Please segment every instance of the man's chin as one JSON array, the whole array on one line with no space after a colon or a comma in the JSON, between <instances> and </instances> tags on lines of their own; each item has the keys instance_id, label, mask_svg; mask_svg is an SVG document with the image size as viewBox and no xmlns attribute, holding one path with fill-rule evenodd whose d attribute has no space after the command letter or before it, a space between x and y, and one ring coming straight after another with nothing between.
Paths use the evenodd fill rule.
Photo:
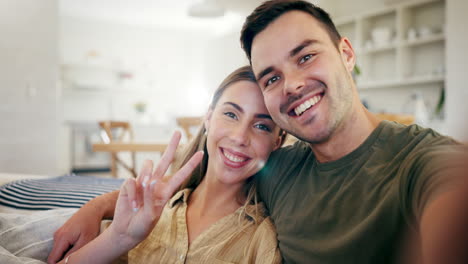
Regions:
<instances>
[{"instance_id":1,"label":"man's chin","mask_svg":"<svg viewBox=\"0 0 468 264\"><path fill-rule=\"evenodd\" d=\"M330 135L328 134L325 134L321 135L308 136L300 137L295 136L300 139L302 139L301 140L313 145L317 145L325 143L330 139Z\"/></svg>"},{"instance_id":2,"label":"man's chin","mask_svg":"<svg viewBox=\"0 0 468 264\"><path fill-rule=\"evenodd\" d=\"M307 127L295 128L294 131L290 131L286 130L288 133L303 141L304 141L310 144L322 144L327 142L330 138L332 134L332 130L325 128L319 129L312 126L311 127ZM306 131L311 133L302 133L299 131Z\"/></svg>"}]
</instances>

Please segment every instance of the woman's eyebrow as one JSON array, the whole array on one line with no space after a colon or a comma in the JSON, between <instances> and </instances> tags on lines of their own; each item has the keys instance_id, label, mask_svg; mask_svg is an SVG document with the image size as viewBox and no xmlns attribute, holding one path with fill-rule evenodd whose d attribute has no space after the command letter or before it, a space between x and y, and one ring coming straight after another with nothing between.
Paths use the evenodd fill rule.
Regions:
<instances>
[{"instance_id":1,"label":"woman's eyebrow","mask_svg":"<svg viewBox=\"0 0 468 264\"><path fill-rule=\"evenodd\" d=\"M225 102L224 105L230 105L235 108L242 113L244 113L244 109L243 111L242 107L235 103L231 102ZM257 118L266 119L272 120L272 118L269 114L260 113L253 115Z\"/></svg>"},{"instance_id":2,"label":"woman's eyebrow","mask_svg":"<svg viewBox=\"0 0 468 264\"><path fill-rule=\"evenodd\" d=\"M230 105L232 106L242 113L244 113L244 111L238 104L231 102L225 102L224 104Z\"/></svg>"}]
</instances>

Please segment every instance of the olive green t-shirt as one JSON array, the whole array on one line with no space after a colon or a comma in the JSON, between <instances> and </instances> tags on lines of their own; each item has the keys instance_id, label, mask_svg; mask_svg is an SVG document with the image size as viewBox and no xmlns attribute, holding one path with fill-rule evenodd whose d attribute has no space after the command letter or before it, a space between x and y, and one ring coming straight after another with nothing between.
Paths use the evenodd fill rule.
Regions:
<instances>
[{"instance_id":1,"label":"olive green t-shirt","mask_svg":"<svg viewBox=\"0 0 468 264\"><path fill-rule=\"evenodd\" d=\"M445 150L438 151L438 147L452 147L455 142L450 138L442 136L430 129L425 129L416 125L406 126L383 120L361 146L338 160L326 163L318 163L309 145L303 142L298 142L292 146L283 148L273 153L264 169L258 175L260 195L268 208L278 233L279 246L284 259L288 263L398 263L399 253L402 246L404 233L416 223L421 211L437 183L433 176L444 165L437 160Z\"/></svg>"}]
</instances>

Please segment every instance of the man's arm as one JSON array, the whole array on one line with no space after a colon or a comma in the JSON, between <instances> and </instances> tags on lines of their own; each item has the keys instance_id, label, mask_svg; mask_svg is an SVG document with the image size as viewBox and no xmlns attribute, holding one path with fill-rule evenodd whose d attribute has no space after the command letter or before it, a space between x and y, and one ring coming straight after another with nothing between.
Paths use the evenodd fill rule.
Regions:
<instances>
[{"instance_id":1,"label":"man's arm","mask_svg":"<svg viewBox=\"0 0 468 264\"><path fill-rule=\"evenodd\" d=\"M445 263L462 264L468 262L468 186L466 179L452 190L440 194L425 207L419 225L422 263L426 264Z\"/></svg>"},{"instance_id":2,"label":"man's arm","mask_svg":"<svg viewBox=\"0 0 468 264\"><path fill-rule=\"evenodd\" d=\"M87 203L81 208L60 228L54 233L54 243L53 248L48 258L48 263L55 263L82 247L93 239L99 234L101 222L104 219L109 219L113 218L116 203L119 195L119 190L104 194L93 199Z\"/></svg>"},{"instance_id":3,"label":"man's arm","mask_svg":"<svg viewBox=\"0 0 468 264\"><path fill-rule=\"evenodd\" d=\"M458 146L442 146L438 147L431 147L429 151L420 158L422 166L413 172L417 175L422 176L416 185L416 194L413 198L419 244L420 261L412 261L412 263L422 263L426 264L439 263L468 263L468 151L468 147Z\"/></svg>"}]
</instances>

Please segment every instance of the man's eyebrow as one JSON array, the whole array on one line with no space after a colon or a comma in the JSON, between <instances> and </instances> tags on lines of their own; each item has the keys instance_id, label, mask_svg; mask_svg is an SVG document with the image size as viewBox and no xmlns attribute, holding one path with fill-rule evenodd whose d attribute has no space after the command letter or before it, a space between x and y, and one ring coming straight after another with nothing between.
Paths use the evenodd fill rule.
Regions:
<instances>
[{"instance_id":1,"label":"man's eyebrow","mask_svg":"<svg viewBox=\"0 0 468 264\"><path fill-rule=\"evenodd\" d=\"M294 57L296 55L303 49L308 46L313 44L317 42L318 41L308 39L306 40L305 40L296 47L290 51L289 55L290 57Z\"/></svg>"},{"instance_id":2,"label":"man's eyebrow","mask_svg":"<svg viewBox=\"0 0 468 264\"><path fill-rule=\"evenodd\" d=\"M271 66L269 67L268 67L260 72L256 77L257 82L258 81L260 80L266 75L273 71L275 69Z\"/></svg>"},{"instance_id":3,"label":"man's eyebrow","mask_svg":"<svg viewBox=\"0 0 468 264\"><path fill-rule=\"evenodd\" d=\"M272 117L268 114L256 114L255 116L256 118L267 119L272 120Z\"/></svg>"},{"instance_id":4,"label":"man's eyebrow","mask_svg":"<svg viewBox=\"0 0 468 264\"><path fill-rule=\"evenodd\" d=\"M226 102L223 104L228 105L230 105L235 108L242 113L244 113L244 111L238 104L231 102ZM272 117L268 114L255 114L255 118L267 119L272 120Z\"/></svg>"},{"instance_id":5,"label":"man's eyebrow","mask_svg":"<svg viewBox=\"0 0 468 264\"><path fill-rule=\"evenodd\" d=\"M289 52L289 57L293 57L298 54L301 50L308 46L318 42L316 40L306 39L301 43ZM275 67L271 66L263 70L256 76L256 79L257 81L261 80L264 76L268 74L274 70L274 68Z\"/></svg>"}]
</instances>

